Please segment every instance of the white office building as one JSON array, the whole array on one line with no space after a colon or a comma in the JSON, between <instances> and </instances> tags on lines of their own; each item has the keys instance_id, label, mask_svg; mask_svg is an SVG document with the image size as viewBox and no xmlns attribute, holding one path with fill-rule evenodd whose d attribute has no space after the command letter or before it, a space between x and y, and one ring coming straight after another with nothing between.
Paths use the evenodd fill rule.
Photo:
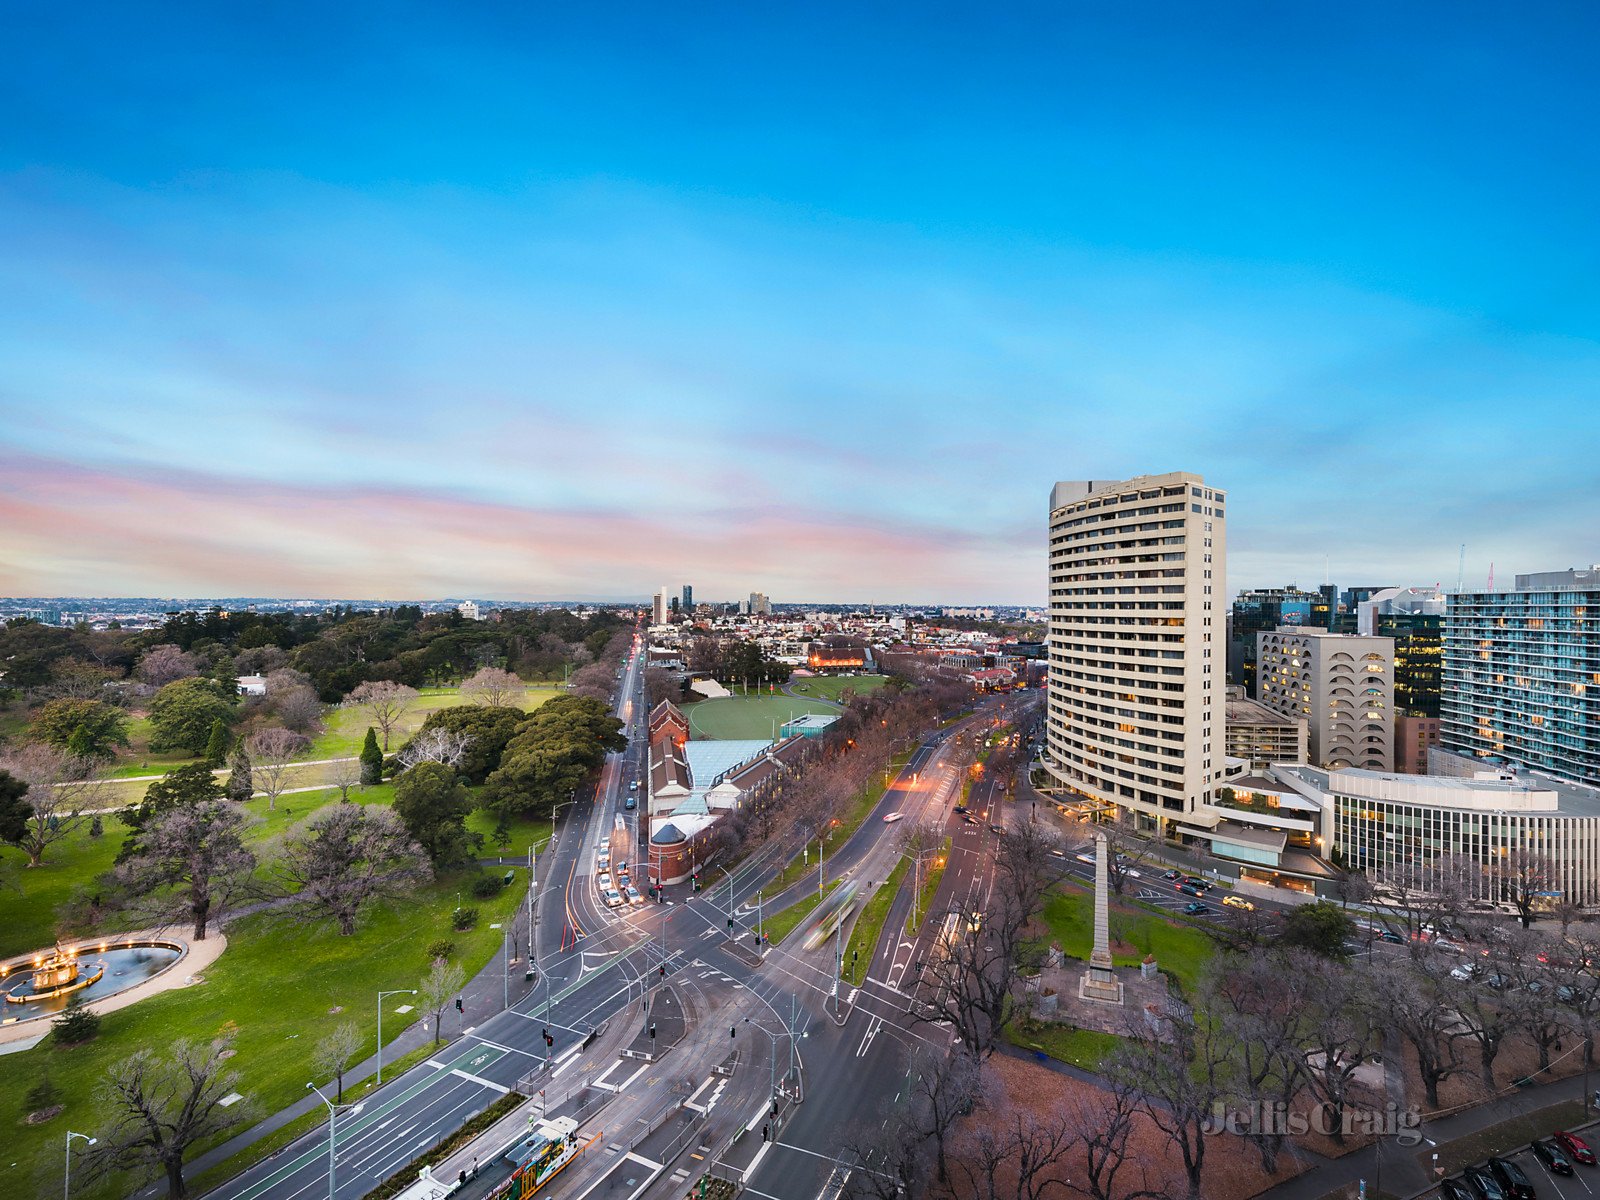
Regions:
<instances>
[{"instance_id":1,"label":"white office building","mask_svg":"<svg viewBox=\"0 0 1600 1200\"><path fill-rule=\"evenodd\" d=\"M1394 639L1386 637L1349 635L1291 625L1257 634L1257 697L1260 704L1284 716L1307 719L1311 763L1333 769L1352 767L1381 771L1392 770L1394 763Z\"/></svg>"}]
</instances>

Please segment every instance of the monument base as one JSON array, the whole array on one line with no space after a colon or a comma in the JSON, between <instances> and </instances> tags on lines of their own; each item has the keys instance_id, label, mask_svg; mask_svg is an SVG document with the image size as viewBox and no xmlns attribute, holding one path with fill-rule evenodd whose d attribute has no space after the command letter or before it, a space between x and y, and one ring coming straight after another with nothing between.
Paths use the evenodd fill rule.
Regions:
<instances>
[{"instance_id":1,"label":"monument base","mask_svg":"<svg viewBox=\"0 0 1600 1200\"><path fill-rule=\"evenodd\" d=\"M1124 1003L1124 984L1110 972L1092 969L1085 972L1080 983L1079 994L1081 1000L1120 1005Z\"/></svg>"}]
</instances>

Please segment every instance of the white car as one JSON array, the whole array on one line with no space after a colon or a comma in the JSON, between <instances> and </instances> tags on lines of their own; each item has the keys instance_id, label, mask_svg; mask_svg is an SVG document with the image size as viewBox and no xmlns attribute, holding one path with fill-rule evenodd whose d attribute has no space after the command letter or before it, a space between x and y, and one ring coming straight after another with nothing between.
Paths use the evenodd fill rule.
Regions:
<instances>
[{"instance_id":1,"label":"white car","mask_svg":"<svg viewBox=\"0 0 1600 1200\"><path fill-rule=\"evenodd\" d=\"M598 876L598 884L602 891L610 889L612 885L612 880L610 874L602 869Z\"/></svg>"},{"instance_id":2,"label":"white car","mask_svg":"<svg viewBox=\"0 0 1600 1200\"><path fill-rule=\"evenodd\" d=\"M605 903L610 907L618 907L624 902L618 890L607 888L604 893Z\"/></svg>"}]
</instances>

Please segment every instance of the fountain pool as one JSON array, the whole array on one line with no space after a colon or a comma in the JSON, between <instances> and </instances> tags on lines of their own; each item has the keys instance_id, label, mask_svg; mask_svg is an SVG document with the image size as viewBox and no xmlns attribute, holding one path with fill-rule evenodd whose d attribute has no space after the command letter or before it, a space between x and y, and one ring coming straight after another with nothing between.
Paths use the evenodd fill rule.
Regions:
<instances>
[{"instance_id":1,"label":"fountain pool","mask_svg":"<svg viewBox=\"0 0 1600 1200\"><path fill-rule=\"evenodd\" d=\"M155 938L112 938L79 942L0 962L0 992L5 996L0 1008L0 1022L7 1025L57 1015L73 1003L88 1003L129 989L172 967L186 953L183 943Z\"/></svg>"}]
</instances>

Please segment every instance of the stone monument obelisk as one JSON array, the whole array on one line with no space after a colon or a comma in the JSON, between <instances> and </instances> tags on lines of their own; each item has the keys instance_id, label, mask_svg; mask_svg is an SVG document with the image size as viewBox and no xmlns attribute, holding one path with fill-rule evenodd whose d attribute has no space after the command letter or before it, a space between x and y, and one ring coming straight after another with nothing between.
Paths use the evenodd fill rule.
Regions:
<instances>
[{"instance_id":1,"label":"stone monument obelisk","mask_svg":"<svg viewBox=\"0 0 1600 1200\"><path fill-rule=\"evenodd\" d=\"M1081 999L1118 1004L1123 1003L1123 983L1117 979L1109 949L1108 892L1108 856L1110 850L1106 836L1103 832L1096 834L1096 864L1094 906L1094 939L1088 967L1080 986Z\"/></svg>"}]
</instances>

